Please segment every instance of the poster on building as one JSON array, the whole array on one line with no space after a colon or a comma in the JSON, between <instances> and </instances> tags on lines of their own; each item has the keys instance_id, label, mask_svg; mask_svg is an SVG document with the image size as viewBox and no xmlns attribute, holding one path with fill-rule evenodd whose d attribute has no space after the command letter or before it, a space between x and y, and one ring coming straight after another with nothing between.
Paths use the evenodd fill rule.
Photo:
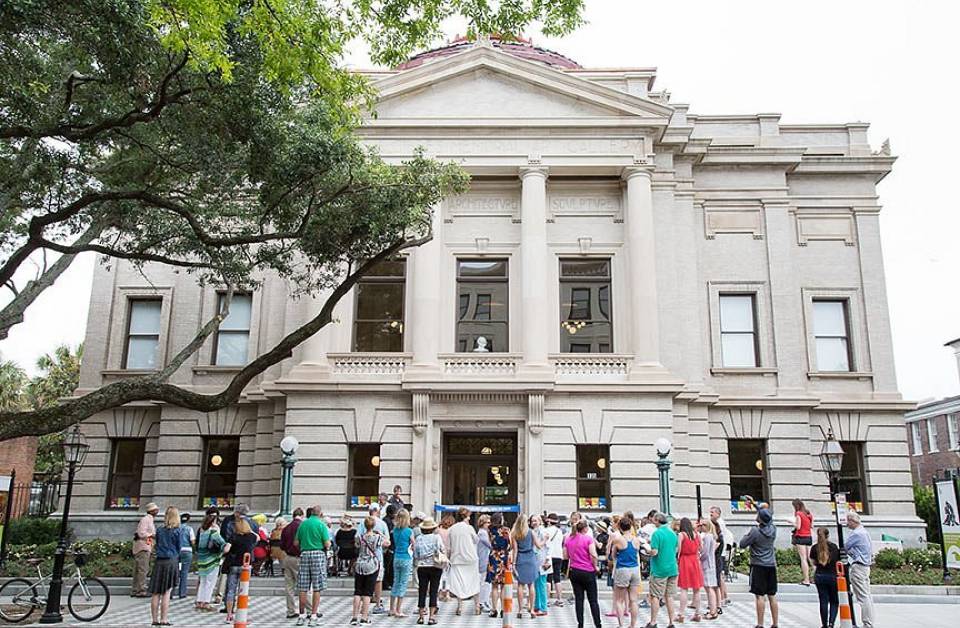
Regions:
<instances>
[{"instance_id":1,"label":"poster on building","mask_svg":"<svg viewBox=\"0 0 960 628\"><path fill-rule=\"evenodd\" d=\"M944 551L944 563L947 568L960 569L960 511L958 511L958 500L956 484L953 478L936 480L935 487L939 509L939 520Z\"/></svg>"}]
</instances>

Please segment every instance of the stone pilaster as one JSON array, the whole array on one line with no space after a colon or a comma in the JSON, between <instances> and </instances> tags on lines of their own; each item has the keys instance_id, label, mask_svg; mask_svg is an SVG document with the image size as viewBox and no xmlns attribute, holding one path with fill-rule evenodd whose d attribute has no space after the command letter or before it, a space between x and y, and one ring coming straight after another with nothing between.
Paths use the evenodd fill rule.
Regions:
<instances>
[{"instance_id":1,"label":"stone pilaster","mask_svg":"<svg viewBox=\"0 0 960 628\"><path fill-rule=\"evenodd\" d=\"M410 493L412 502L415 510L429 513L432 503L430 487L433 473L431 437L433 431L430 413L430 399L428 393L420 392L413 392L412 405L413 415L412 420L413 432L412 439Z\"/></svg>"},{"instance_id":2,"label":"stone pilaster","mask_svg":"<svg viewBox=\"0 0 960 628\"><path fill-rule=\"evenodd\" d=\"M534 372L549 370L548 355L548 332L555 327L546 324L549 314L547 306L547 292L549 252L547 246L546 221L546 191L547 169L534 164L520 170L522 184L521 203L521 260L522 306L521 344L524 370Z\"/></svg>"},{"instance_id":3,"label":"stone pilaster","mask_svg":"<svg viewBox=\"0 0 960 628\"><path fill-rule=\"evenodd\" d=\"M544 393L529 393L528 398L528 410L525 453L526 457L525 473L527 482L526 493L526 503L522 505L526 514L540 513L543 509L543 479L544 475L543 454L544 399Z\"/></svg>"},{"instance_id":4,"label":"stone pilaster","mask_svg":"<svg viewBox=\"0 0 960 628\"><path fill-rule=\"evenodd\" d=\"M441 267L443 263L442 223L443 224L441 207L436 205L433 209L432 225L433 239L417 248L409 258L407 274L408 285L412 282L413 297L410 317L406 317L405 323L412 336L412 361L407 374L416 376L419 373L435 373L439 371L438 355L439 351L439 336L437 332L440 325L441 295Z\"/></svg>"},{"instance_id":5,"label":"stone pilaster","mask_svg":"<svg viewBox=\"0 0 960 628\"><path fill-rule=\"evenodd\" d=\"M661 369L659 342L658 302L656 284L656 259L651 180L652 166L639 165L625 170L623 177L626 182L626 245L630 262L630 301L632 314L631 347L634 357L633 368L636 373L649 368Z\"/></svg>"}]
</instances>

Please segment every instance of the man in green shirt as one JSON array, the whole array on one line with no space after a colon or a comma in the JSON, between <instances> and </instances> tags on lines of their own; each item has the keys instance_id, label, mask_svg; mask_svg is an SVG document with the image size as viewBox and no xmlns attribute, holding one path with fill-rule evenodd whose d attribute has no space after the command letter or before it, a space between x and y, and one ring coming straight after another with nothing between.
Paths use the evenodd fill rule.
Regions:
<instances>
[{"instance_id":1,"label":"man in green shirt","mask_svg":"<svg viewBox=\"0 0 960 628\"><path fill-rule=\"evenodd\" d=\"M678 537L667 524L667 515L659 512L653 517L657 528L651 537L649 553L651 557L650 562L649 601L651 612L651 618L646 627L656 626L661 600L665 601L668 614L668 628L673 627L674 608L673 597L677 592L677 581L679 572L677 555L678 549Z\"/></svg>"},{"instance_id":2,"label":"man in green shirt","mask_svg":"<svg viewBox=\"0 0 960 628\"><path fill-rule=\"evenodd\" d=\"M322 512L319 505L312 508L312 515L300 523L294 542L301 550L299 569L297 580L299 594L299 608L300 612L296 625L303 626L306 621L306 612L307 592L312 590L312 602L309 626L316 626L322 614L318 612L321 591L325 588L327 569L326 551L330 545L330 533L322 518Z\"/></svg>"}]
</instances>

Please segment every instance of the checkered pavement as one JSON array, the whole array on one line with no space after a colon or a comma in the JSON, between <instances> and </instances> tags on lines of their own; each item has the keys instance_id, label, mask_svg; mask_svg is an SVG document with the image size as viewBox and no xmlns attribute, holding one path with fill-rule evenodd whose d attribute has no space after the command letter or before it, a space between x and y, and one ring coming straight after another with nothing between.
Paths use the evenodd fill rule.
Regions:
<instances>
[{"instance_id":1,"label":"checkered pavement","mask_svg":"<svg viewBox=\"0 0 960 628\"><path fill-rule=\"evenodd\" d=\"M98 621L91 624L79 624L78 628L87 626L132 628L150 626L149 600L135 600L126 604L114 606ZM249 619L253 628L279 628L293 627L295 620L285 620L285 604L282 596L258 598L251 596ZM211 626L225 626L225 614L194 611L192 598L171 601L169 618L175 628ZM465 614L459 617L455 615L456 602L441 603L437 624L444 628L499 628L501 620L469 614L470 602L464 604ZM547 617L531 619L526 615L515 622L515 627L576 628L574 605L570 603L563 607L551 607ZM743 628L755 625L753 603L738 602L725 608L722 616L716 621L705 621L700 624L712 628ZM321 600L322 627L347 626L351 616L351 597L326 597ZM415 599L408 598L404 601L407 618L397 619L382 615L370 615L375 628L416 628ZM800 628L807 624L798 616L781 608L780 628ZM603 617L603 626L612 628L617 625L615 617ZM638 625L642 626L649 618L649 610L641 609ZM601 611L609 610L610 601L601 599ZM666 626L666 611L662 610L659 625ZM692 611L688 610L686 625L690 625ZM587 607L586 625L590 625L589 611Z\"/></svg>"}]
</instances>

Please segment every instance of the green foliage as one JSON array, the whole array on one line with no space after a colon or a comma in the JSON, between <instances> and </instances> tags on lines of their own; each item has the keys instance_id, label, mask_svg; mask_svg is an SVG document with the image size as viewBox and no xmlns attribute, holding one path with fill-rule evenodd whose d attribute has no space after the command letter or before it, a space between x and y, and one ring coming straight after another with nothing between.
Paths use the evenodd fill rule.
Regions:
<instances>
[{"instance_id":1,"label":"green foliage","mask_svg":"<svg viewBox=\"0 0 960 628\"><path fill-rule=\"evenodd\" d=\"M906 564L919 571L927 569L942 568L942 555L939 545L933 544L928 544L927 548L909 548L903 550L903 557Z\"/></svg>"},{"instance_id":2,"label":"green foliage","mask_svg":"<svg viewBox=\"0 0 960 628\"><path fill-rule=\"evenodd\" d=\"M926 534L928 542L933 543L940 543L941 539L935 498L932 487L924 486L915 483L913 489L916 515L926 522Z\"/></svg>"},{"instance_id":3,"label":"green foliage","mask_svg":"<svg viewBox=\"0 0 960 628\"><path fill-rule=\"evenodd\" d=\"M776 560L778 566L791 565L800 565L800 560L798 552L793 548L789 548L785 549L776 549Z\"/></svg>"},{"instance_id":4,"label":"green foliage","mask_svg":"<svg viewBox=\"0 0 960 628\"><path fill-rule=\"evenodd\" d=\"M875 558L875 564L878 569L900 569L905 563L903 553L896 549L890 548L885 548L876 553Z\"/></svg>"},{"instance_id":5,"label":"green foliage","mask_svg":"<svg viewBox=\"0 0 960 628\"><path fill-rule=\"evenodd\" d=\"M13 362L8 361L4 361L0 363L0 410L14 410L21 409L26 406L26 401L24 392L28 379L25 371Z\"/></svg>"},{"instance_id":6,"label":"green foliage","mask_svg":"<svg viewBox=\"0 0 960 628\"><path fill-rule=\"evenodd\" d=\"M28 545L32 546L56 543L59 533L60 521L55 519L24 517L10 522L5 534L9 534L8 541L11 545Z\"/></svg>"},{"instance_id":7,"label":"green foliage","mask_svg":"<svg viewBox=\"0 0 960 628\"><path fill-rule=\"evenodd\" d=\"M84 573L104 577L127 577L132 575L133 563L131 557L132 541L118 542L99 539L76 542L71 548L72 552L80 551L85 554L86 561L83 568ZM42 558L40 569L45 575L51 572L56 543L34 544L9 546L7 560L2 574L11 577L36 577L36 567L25 562L28 558ZM68 557L68 563L72 558Z\"/></svg>"}]
</instances>

